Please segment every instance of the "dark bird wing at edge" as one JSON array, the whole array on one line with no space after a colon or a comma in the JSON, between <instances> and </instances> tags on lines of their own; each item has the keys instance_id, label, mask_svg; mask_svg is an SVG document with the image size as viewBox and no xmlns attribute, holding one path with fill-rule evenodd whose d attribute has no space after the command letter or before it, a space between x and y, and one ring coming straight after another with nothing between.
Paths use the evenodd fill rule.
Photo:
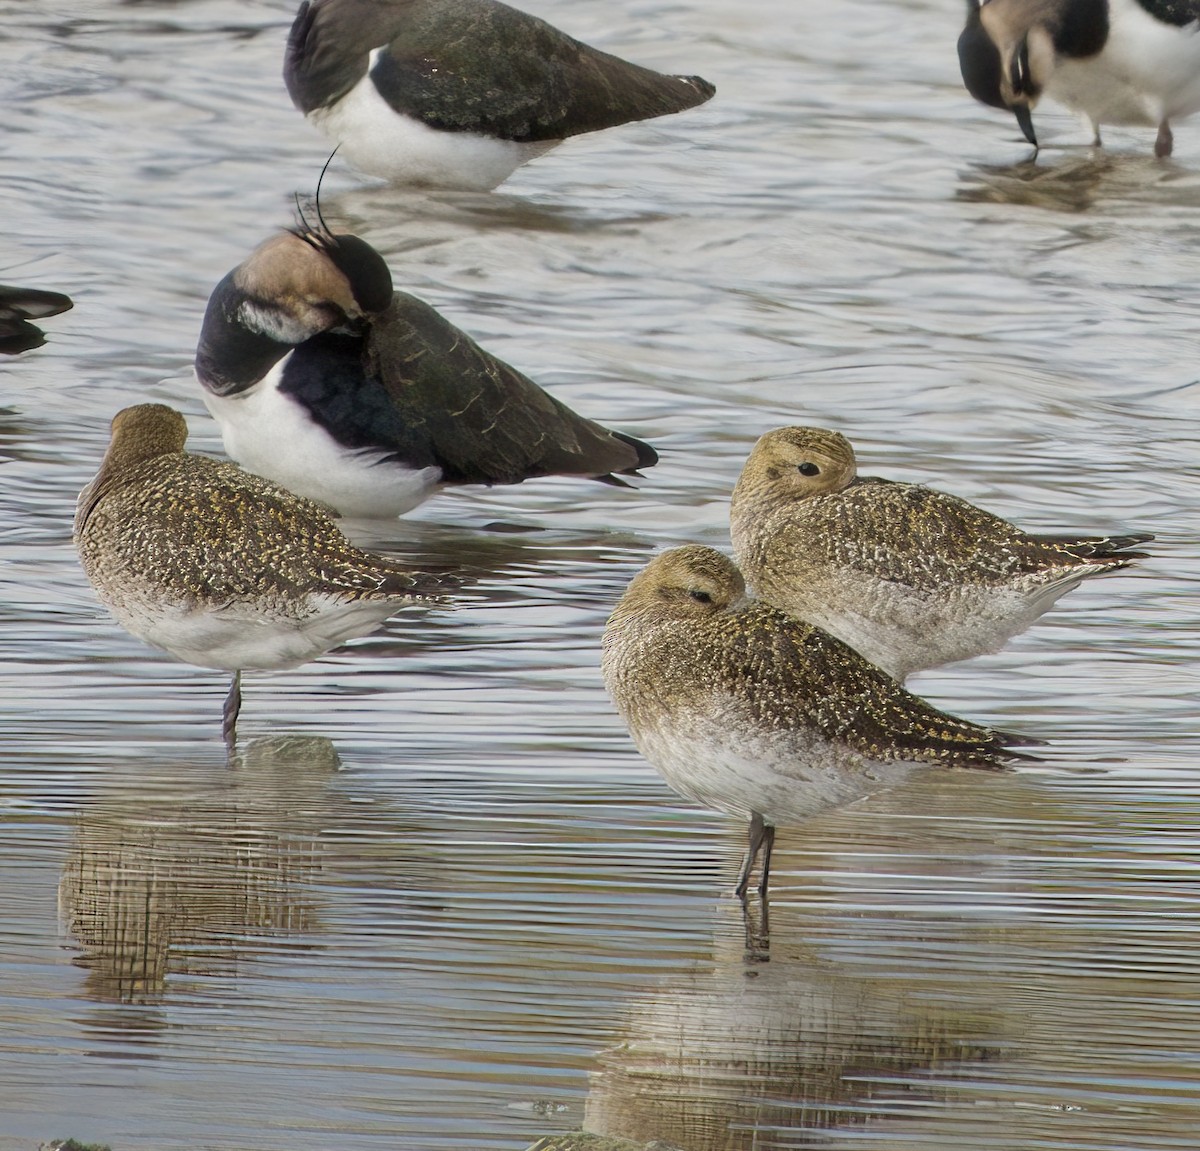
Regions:
<instances>
[{"instance_id":1,"label":"dark bird wing at edge","mask_svg":"<svg viewBox=\"0 0 1200 1151\"><path fill-rule=\"evenodd\" d=\"M441 130L474 132L516 141L551 141L628 122L679 112L703 103L715 93L715 87L699 77L667 76L584 45L536 17L505 5L449 0L422 0L390 9L360 0L329 0L302 6L290 34L284 76L294 103L306 113L342 97L366 72L368 52L386 45L371 74L382 97L396 110Z\"/></svg>"},{"instance_id":2,"label":"dark bird wing at edge","mask_svg":"<svg viewBox=\"0 0 1200 1151\"><path fill-rule=\"evenodd\" d=\"M395 460L413 467L439 466L449 483L507 484L545 475L580 475L622 485L616 474L631 475L658 462L653 447L578 415L520 373L487 353L428 304L410 295L397 292L389 309L375 320L364 337L327 333L298 346L285 366L280 388L310 410L346 448L389 452Z\"/></svg>"},{"instance_id":3,"label":"dark bird wing at edge","mask_svg":"<svg viewBox=\"0 0 1200 1151\"><path fill-rule=\"evenodd\" d=\"M38 319L58 314L72 308L74 304L69 297L61 293L46 290L0 285L0 318L18 317L22 319Z\"/></svg>"},{"instance_id":4,"label":"dark bird wing at edge","mask_svg":"<svg viewBox=\"0 0 1200 1151\"><path fill-rule=\"evenodd\" d=\"M6 285L0 285L0 354L15 355L45 344L45 336L41 329L28 321L55 315L72 308L73 302L67 295L51 291Z\"/></svg>"}]
</instances>

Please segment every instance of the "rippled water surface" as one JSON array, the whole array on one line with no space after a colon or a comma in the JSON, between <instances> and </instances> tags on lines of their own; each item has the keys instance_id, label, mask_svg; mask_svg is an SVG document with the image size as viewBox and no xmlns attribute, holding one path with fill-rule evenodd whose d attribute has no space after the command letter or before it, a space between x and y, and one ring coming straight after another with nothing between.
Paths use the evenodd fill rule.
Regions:
<instances>
[{"instance_id":1,"label":"rippled water surface","mask_svg":"<svg viewBox=\"0 0 1200 1151\"><path fill-rule=\"evenodd\" d=\"M0 678L0 1150L24 1151L68 1135L130 1149L522 1148L541 1135L577 1127L707 1149L789 1147L1055 1149L1195 1148L1200 1127L1200 924L1195 507L1200 295L1200 123L1177 125L1175 160L1154 162L1150 130L1113 130L1098 154L1064 113L1038 112L1046 150L1031 162L1012 122L969 101L956 76L957 1L531 2L524 6L613 52L714 80L718 98L690 114L568 142L489 195L397 192L333 164L323 196L326 215L384 251L398 280L580 410L656 443L663 461L632 491L561 479L443 496L402 522L354 527L376 545L481 571L478 589L454 611L413 615L296 672L248 677L240 754L227 764L218 734L223 677L170 662L120 631L94 601L69 545L74 498L99 461L117 408L150 397L185 409L197 450L220 450L188 368L212 284L311 195L327 146L290 107L278 73L292 0L0 0L0 280L70 292L76 309L47 322L48 344L0 364L0 506L3 655ZM893 792L780 834L770 919L730 897L743 829L675 798L634 750L601 690L597 643L608 609L657 546L693 539L727 547L727 496L750 443L765 429L792 421L835 425L857 442L865 471L936 483L1040 530L1120 526L1157 532L1152 561L1079 590L1001 654L920 676L913 687L958 713L1050 740L1044 764L1006 775L928 774Z\"/></svg>"}]
</instances>

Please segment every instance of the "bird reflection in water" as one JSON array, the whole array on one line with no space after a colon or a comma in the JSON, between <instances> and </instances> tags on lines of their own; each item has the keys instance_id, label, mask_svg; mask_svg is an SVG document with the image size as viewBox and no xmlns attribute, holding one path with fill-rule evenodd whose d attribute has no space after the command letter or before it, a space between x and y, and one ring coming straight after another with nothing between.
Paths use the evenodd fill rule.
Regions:
<instances>
[{"instance_id":1,"label":"bird reflection in water","mask_svg":"<svg viewBox=\"0 0 1200 1151\"><path fill-rule=\"evenodd\" d=\"M320 837L329 781L340 765L334 745L322 737L281 736L251 741L217 773L193 763L157 766L156 777L174 779L180 786L169 794L147 796L143 787L99 798L82 810L59 885L59 906L65 927L80 946L75 962L89 971L83 994L103 1004L155 1005L163 1002L172 977L218 977L235 973L241 963L275 939L311 935L320 925L310 883L321 868ZM98 1026L145 1029L146 1019L109 1012Z\"/></svg>"},{"instance_id":2,"label":"bird reflection in water","mask_svg":"<svg viewBox=\"0 0 1200 1151\"><path fill-rule=\"evenodd\" d=\"M1178 171L1150 157L1115 155L1089 148L1067 147L1059 162L1044 163L1045 152L1040 158L1027 158L1014 164L974 164L959 173L958 201L1026 206L1074 214L1088 212L1103 200L1154 197L1179 206L1200 207L1200 188L1192 181L1182 180Z\"/></svg>"},{"instance_id":3,"label":"bird reflection in water","mask_svg":"<svg viewBox=\"0 0 1200 1151\"><path fill-rule=\"evenodd\" d=\"M1002 1048L999 1020L984 1008L939 1003L898 978L865 978L837 964L817 959L795 920L777 922L769 965L742 951L734 918L743 914L735 901L722 900L727 949L718 952L713 969L663 984L631 1005L621 1041L603 1053L589 1084L583 1127L593 1133L639 1141L659 1140L695 1151L749 1151L752 1147L809 1145L798 1130L861 1127L886 1114L911 1113L915 1105L951 1090L943 1085L961 1069L996 1058ZM765 929L765 906L758 928Z\"/></svg>"}]
</instances>

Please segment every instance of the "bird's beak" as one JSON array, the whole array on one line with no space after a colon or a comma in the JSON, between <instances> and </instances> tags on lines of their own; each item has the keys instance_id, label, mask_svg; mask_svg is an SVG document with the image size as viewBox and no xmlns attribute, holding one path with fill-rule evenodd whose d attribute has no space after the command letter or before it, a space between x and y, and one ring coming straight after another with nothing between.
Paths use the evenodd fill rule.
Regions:
<instances>
[{"instance_id":1,"label":"bird's beak","mask_svg":"<svg viewBox=\"0 0 1200 1151\"><path fill-rule=\"evenodd\" d=\"M1038 144L1032 121L1031 106L1038 94L1038 88L1034 81L1030 69L1028 39L1024 37L1017 46L1004 49L1000 85L1000 94L1004 104L1011 109L1026 140L1036 148Z\"/></svg>"},{"instance_id":2,"label":"bird's beak","mask_svg":"<svg viewBox=\"0 0 1200 1151\"><path fill-rule=\"evenodd\" d=\"M1036 149L1039 145L1034 129L1030 108L1026 103L1019 103L1013 106L1012 110L1019 126L1026 140Z\"/></svg>"}]
</instances>

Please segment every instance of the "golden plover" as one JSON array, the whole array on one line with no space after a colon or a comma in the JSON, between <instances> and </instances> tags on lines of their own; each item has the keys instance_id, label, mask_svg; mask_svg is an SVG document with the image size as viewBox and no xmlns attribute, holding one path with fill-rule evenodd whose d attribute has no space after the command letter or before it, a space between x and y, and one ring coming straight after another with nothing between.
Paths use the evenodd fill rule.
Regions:
<instances>
[{"instance_id":1,"label":"golden plover","mask_svg":"<svg viewBox=\"0 0 1200 1151\"><path fill-rule=\"evenodd\" d=\"M957 497L919 485L857 477L854 450L842 434L820 428L790 427L770 431L758 439L736 484L731 503L731 531L734 554L752 590L768 602L835 635L901 681L916 671L997 650L1086 578L1119 569L1146 554L1124 550L1154 538L1146 533L1099 537L1033 535Z\"/></svg>"},{"instance_id":2,"label":"golden plover","mask_svg":"<svg viewBox=\"0 0 1200 1151\"><path fill-rule=\"evenodd\" d=\"M763 855L760 891L766 891L776 823L795 823L899 782L923 764L995 769L1017 755L1007 749L1019 739L945 714L909 692L838 639L763 602L746 600L743 578L731 559L712 549L691 544L657 555L632 581L609 619L604 635L602 665L606 685L639 750L677 792L701 804L749 821L749 841L735 890L744 896L757 855Z\"/></svg>"},{"instance_id":3,"label":"golden plover","mask_svg":"<svg viewBox=\"0 0 1200 1151\"><path fill-rule=\"evenodd\" d=\"M278 669L299 665L374 627L405 605L428 599L457 581L411 570L350 545L326 510L230 463L185 452L186 422L180 413L162 404L142 404L124 409L113 418L110 444L97 475L79 496L74 526L75 542L84 570L102 602L130 633L188 663L234 672L224 711L224 737L232 745L240 703L240 674L243 669Z\"/></svg>"}]
</instances>

